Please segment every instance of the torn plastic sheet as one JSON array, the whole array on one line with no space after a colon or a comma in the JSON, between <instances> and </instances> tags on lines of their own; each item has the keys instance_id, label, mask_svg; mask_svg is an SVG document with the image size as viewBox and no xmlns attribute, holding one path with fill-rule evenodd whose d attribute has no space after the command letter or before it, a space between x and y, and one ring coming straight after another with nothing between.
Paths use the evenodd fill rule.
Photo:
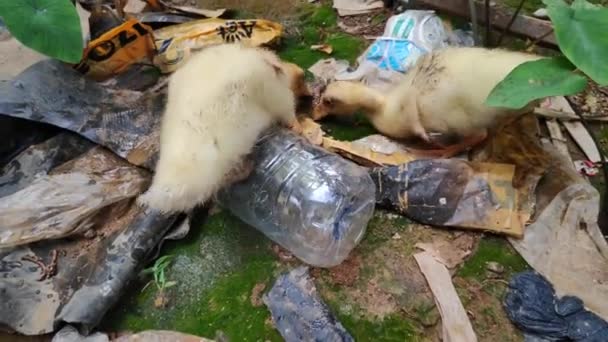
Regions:
<instances>
[{"instance_id":1,"label":"torn plastic sheet","mask_svg":"<svg viewBox=\"0 0 608 342\"><path fill-rule=\"evenodd\" d=\"M88 220L90 234L63 239L51 240L0 250L0 324L26 335L50 333L62 322L78 324L86 332L96 325L115 302L129 281L143 265L175 220L175 217L166 217L147 212L133 204L134 200L132 196L100 210ZM100 149L82 138L69 133L62 133L41 144L26 149L3 169L0 193L11 194L31 186L38 177L66 171L66 165L82 166L82 161ZM110 165L119 163L128 164L106 151L106 158L114 158Z\"/></svg>"},{"instance_id":2,"label":"torn plastic sheet","mask_svg":"<svg viewBox=\"0 0 608 342\"><path fill-rule=\"evenodd\" d=\"M515 275L511 280L504 302L505 311L512 322L526 333L551 341L558 340L569 340L583 342L608 341L608 323L596 315L584 309L583 303L578 297L566 296L558 299L552 285L543 277L535 272L524 272Z\"/></svg>"},{"instance_id":3,"label":"torn plastic sheet","mask_svg":"<svg viewBox=\"0 0 608 342\"><path fill-rule=\"evenodd\" d=\"M355 341L321 300L313 281L309 275L307 267L299 267L278 277L271 290L263 296L263 301L271 312L273 321L281 335L287 342L306 341Z\"/></svg>"},{"instance_id":4,"label":"torn plastic sheet","mask_svg":"<svg viewBox=\"0 0 608 342\"><path fill-rule=\"evenodd\" d=\"M431 159L427 160L417 160L397 166L371 168L370 173L377 187L376 204L391 208L408 217L421 223L438 226L452 226L483 229L516 237L522 237L525 222L530 214L517 212L518 195L511 185L514 172L513 166L504 164L473 163L456 159Z\"/></svg>"},{"instance_id":5,"label":"torn plastic sheet","mask_svg":"<svg viewBox=\"0 0 608 342\"><path fill-rule=\"evenodd\" d=\"M496 136L475 156L476 160L500 163L507 163L515 165L515 174L513 185L519 194L520 202L520 210L531 210L533 203L535 208L533 222L527 226L523 239L509 239L512 245L532 267L551 282L559 296L568 295L577 296L583 300L588 309L608 320L608 244L601 233L597 221L599 210L599 193L577 173L570 161L565 159L549 144L542 145L538 138L538 122L534 115L528 115L512 123Z\"/></svg>"},{"instance_id":6,"label":"torn plastic sheet","mask_svg":"<svg viewBox=\"0 0 608 342\"><path fill-rule=\"evenodd\" d=\"M158 156L158 135L165 96L154 93L144 93L135 91L107 89L95 81L84 77L63 63L52 60L45 60L31 66L13 80L0 82L0 114L51 124L77 133L96 143L106 147L135 165L142 166L152 169Z\"/></svg>"},{"instance_id":7,"label":"torn plastic sheet","mask_svg":"<svg viewBox=\"0 0 608 342\"><path fill-rule=\"evenodd\" d=\"M31 179L31 183L12 193L3 193L0 199L0 248L12 247L38 241L56 239L84 232L91 228L96 214L102 209L111 205L136 196L145 190L149 182L149 175L119 159L114 155L100 147L95 147L81 156L55 168L51 173ZM22 161L14 160L7 167L17 170ZM0 189L5 187L0 184Z\"/></svg>"}]
</instances>

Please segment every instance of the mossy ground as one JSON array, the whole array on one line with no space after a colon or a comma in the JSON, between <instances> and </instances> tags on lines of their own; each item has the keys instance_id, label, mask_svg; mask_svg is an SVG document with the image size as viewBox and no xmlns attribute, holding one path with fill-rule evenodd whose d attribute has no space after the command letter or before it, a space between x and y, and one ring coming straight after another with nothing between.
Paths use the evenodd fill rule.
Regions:
<instances>
[{"instance_id":1,"label":"mossy ground","mask_svg":"<svg viewBox=\"0 0 608 342\"><path fill-rule=\"evenodd\" d=\"M192 225L190 235L182 240L165 243L160 255L172 254L176 258L167 271L167 278L178 283L168 291L169 305L163 309L154 308L155 286L149 286L142 291L149 278L136 281L114 309L107 314L101 328L107 331L127 330L168 329L212 338L220 331L233 341L280 341L281 337L270 322L270 314L265 306L254 306L251 299L253 288L263 283L267 292L277 275L293 267L297 262L286 263L278 259L270 241L258 232L226 212L222 211ZM437 236L454 238L454 232L421 226L399 216L378 210L368 226L365 238L353 252L349 262L330 270L312 269L320 293L337 317L357 341L436 341L439 335L439 315L428 287L412 256L417 242L428 241ZM502 297L511 274L527 267L503 238L485 237L479 243L469 260L456 272L455 285L467 310L471 313L473 325L482 340L518 341L523 339L507 320L501 305ZM368 44L364 39L340 32L337 28L337 16L328 1L313 5L297 1L298 7L280 6L264 17L271 19L279 18L292 25L278 50L281 57L307 68L320 59L330 57L323 53L310 50L310 44L329 44L335 49L331 57L354 61ZM374 133L373 127L360 114L346 124L337 120L323 122L324 129L337 139L352 140ZM269 6L267 0L258 0L247 6L239 4L232 6L225 1L215 1L221 6L232 8L239 7L243 17L256 17L260 2ZM498 276L487 273L486 262L497 262L505 267L505 273ZM386 20L381 14L371 20Z\"/></svg>"}]
</instances>

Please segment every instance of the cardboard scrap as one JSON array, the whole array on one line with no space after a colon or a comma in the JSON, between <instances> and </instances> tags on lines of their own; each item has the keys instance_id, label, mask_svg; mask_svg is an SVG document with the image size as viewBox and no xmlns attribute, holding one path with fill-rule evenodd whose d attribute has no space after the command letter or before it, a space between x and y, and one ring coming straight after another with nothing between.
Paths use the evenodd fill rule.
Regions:
<instances>
[{"instance_id":1,"label":"cardboard scrap","mask_svg":"<svg viewBox=\"0 0 608 342\"><path fill-rule=\"evenodd\" d=\"M307 138L312 144L319 145L328 150L336 153L361 165L368 166L397 165L403 164L416 159L413 155L409 154L405 150L397 149L391 146L392 150L391 153L378 152L368 145L370 140L364 140L351 142L336 140L330 137L326 137L318 123L309 118L299 121L303 129L303 136ZM391 143L390 139L386 138L385 143ZM377 145L378 139L375 139L376 145L375 149L378 149Z\"/></svg>"},{"instance_id":2,"label":"cardboard scrap","mask_svg":"<svg viewBox=\"0 0 608 342\"><path fill-rule=\"evenodd\" d=\"M464 308L453 285L451 277L448 271L444 265L435 260L431 254L427 252L422 252L414 255L414 257L417 262L429 285L434 296L435 302L441 316L443 333L442 340L446 342L476 342L477 338L470 321Z\"/></svg>"},{"instance_id":3,"label":"cardboard scrap","mask_svg":"<svg viewBox=\"0 0 608 342\"><path fill-rule=\"evenodd\" d=\"M210 45L239 42L245 45L254 46L268 45L275 42L281 37L283 30L282 25L271 21L259 19L247 20L226 20L214 18L193 21L177 25L168 26L154 31L155 43L158 50L158 54L153 61L163 72L168 73L174 71L187 60L190 50L195 51Z\"/></svg>"},{"instance_id":4,"label":"cardboard scrap","mask_svg":"<svg viewBox=\"0 0 608 342\"><path fill-rule=\"evenodd\" d=\"M419 248L429 253L438 261L448 268L453 269L464 261L471 253L476 240L474 236L470 234L463 234L450 241L444 237L440 237L434 238L432 242L422 242L416 243L415 247Z\"/></svg>"}]
</instances>

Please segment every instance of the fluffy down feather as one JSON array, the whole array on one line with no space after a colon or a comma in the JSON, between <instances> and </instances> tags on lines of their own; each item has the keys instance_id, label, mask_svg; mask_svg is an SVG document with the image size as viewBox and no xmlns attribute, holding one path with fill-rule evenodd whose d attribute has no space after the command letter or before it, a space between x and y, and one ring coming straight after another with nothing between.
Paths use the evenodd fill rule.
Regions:
<instances>
[{"instance_id":1,"label":"fluffy down feather","mask_svg":"<svg viewBox=\"0 0 608 342\"><path fill-rule=\"evenodd\" d=\"M195 54L170 77L166 109L161 123L160 154L151 187L139 197L138 202L165 213L187 211L205 202L228 181L229 176L250 152L261 132L277 121L287 125L296 124L294 95L290 88L290 78L268 60L268 52L235 44L225 44L207 48Z\"/></svg>"}]
</instances>

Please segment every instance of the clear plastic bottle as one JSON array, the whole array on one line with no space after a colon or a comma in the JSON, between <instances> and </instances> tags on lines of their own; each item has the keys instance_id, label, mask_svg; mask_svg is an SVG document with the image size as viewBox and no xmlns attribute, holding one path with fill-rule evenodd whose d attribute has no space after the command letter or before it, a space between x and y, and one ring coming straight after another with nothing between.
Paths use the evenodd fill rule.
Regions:
<instances>
[{"instance_id":1,"label":"clear plastic bottle","mask_svg":"<svg viewBox=\"0 0 608 342\"><path fill-rule=\"evenodd\" d=\"M375 203L375 186L366 169L311 144L302 138L285 129L273 128L263 135L253 152L256 168L247 180L228 187L216 195L219 203L245 222L252 226L308 264L319 267L330 267L340 264L360 241L373 214Z\"/></svg>"}]
</instances>

